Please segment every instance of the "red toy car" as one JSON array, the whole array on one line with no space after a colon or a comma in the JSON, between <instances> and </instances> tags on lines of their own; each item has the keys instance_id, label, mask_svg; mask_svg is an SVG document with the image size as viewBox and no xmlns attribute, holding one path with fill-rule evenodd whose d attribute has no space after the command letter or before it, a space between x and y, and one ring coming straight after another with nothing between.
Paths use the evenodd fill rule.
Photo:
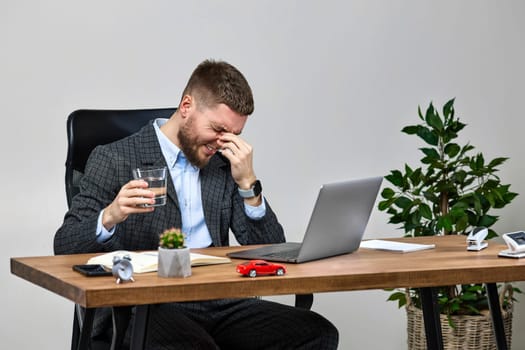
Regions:
<instances>
[{"instance_id":1,"label":"red toy car","mask_svg":"<svg viewBox=\"0 0 525 350\"><path fill-rule=\"evenodd\" d=\"M237 272L245 276L254 277L258 275L276 275L281 276L286 273L286 269L284 265L271 263L263 260L251 260L238 265L237 266Z\"/></svg>"}]
</instances>

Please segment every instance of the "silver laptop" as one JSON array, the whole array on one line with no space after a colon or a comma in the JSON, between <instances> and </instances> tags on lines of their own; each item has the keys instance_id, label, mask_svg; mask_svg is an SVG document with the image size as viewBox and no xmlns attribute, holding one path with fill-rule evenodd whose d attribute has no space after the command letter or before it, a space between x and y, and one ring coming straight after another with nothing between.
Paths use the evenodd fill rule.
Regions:
<instances>
[{"instance_id":1,"label":"silver laptop","mask_svg":"<svg viewBox=\"0 0 525 350\"><path fill-rule=\"evenodd\" d=\"M241 250L229 253L228 256L232 258L251 259L259 259L295 263L300 263L353 252L359 248L363 235L371 213L382 181L382 176L370 178L327 184L323 185L320 190L302 243L289 242L269 245L264 247Z\"/></svg>"}]
</instances>

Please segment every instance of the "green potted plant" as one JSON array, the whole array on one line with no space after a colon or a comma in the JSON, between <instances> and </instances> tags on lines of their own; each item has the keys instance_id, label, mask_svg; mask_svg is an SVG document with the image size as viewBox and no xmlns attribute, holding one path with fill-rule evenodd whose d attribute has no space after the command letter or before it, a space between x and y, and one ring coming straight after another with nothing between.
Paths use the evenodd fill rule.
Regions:
<instances>
[{"instance_id":1,"label":"green potted plant","mask_svg":"<svg viewBox=\"0 0 525 350\"><path fill-rule=\"evenodd\" d=\"M406 164L403 170L393 170L385 178L393 187L385 187L381 194L382 199L378 205L379 211L385 211L389 216L389 223L399 225L404 231L405 236L467 235L476 227L488 227L488 239L496 237L497 233L491 228L499 218L490 210L503 208L515 198L518 194L510 191L510 185L501 183L497 168L509 158L499 157L487 162L482 153L471 154L475 147L468 143L461 145L455 142L459 133L466 125L455 116L454 99L450 99L443 107L441 116L431 102L424 115L419 107L418 112L421 124L405 126L401 131L409 135L416 135L427 144L420 149L422 153L421 166L414 168ZM483 314L488 308L485 290L482 285L460 285L442 287L438 292L438 300L441 313L447 316L445 325L454 329L458 320L455 316ZM406 306L410 325L411 316L410 312L421 306L418 290L409 288L403 291L394 291L388 299L398 302L399 307ZM510 295L503 303L511 303L515 300ZM504 317L511 317L511 313L504 313ZM416 348L411 346L409 333L409 348ZM506 325L511 322L505 321Z\"/></svg>"},{"instance_id":2,"label":"green potted plant","mask_svg":"<svg viewBox=\"0 0 525 350\"><path fill-rule=\"evenodd\" d=\"M164 231L159 237L158 266L158 275L161 277L187 277L191 275L191 266L190 251L188 247L184 246L184 235L179 228L171 228Z\"/></svg>"}]
</instances>

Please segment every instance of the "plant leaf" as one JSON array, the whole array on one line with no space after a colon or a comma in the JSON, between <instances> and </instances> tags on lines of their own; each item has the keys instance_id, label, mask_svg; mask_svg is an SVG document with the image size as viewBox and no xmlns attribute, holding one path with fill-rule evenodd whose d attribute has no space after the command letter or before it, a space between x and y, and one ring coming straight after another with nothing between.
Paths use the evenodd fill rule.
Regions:
<instances>
[{"instance_id":1,"label":"plant leaf","mask_svg":"<svg viewBox=\"0 0 525 350\"><path fill-rule=\"evenodd\" d=\"M429 129L423 126L419 126L418 128L417 135L421 138L427 143L433 146L437 146L439 141L439 137L436 133Z\"/></svg>"},{"instance_id":2,"label":"plant leaf","mask_svg":"<svg viewBox=\"0 0 525 350\"><path fill-rule=\"evenodd\" d=\"M395 191L390 188L384 188L382 192L381 193L382 198L388 199L393 197L395 195Z\"/></svg>"},{"instance_id":3,"label":"plant leaf","mask_svg":"<svg viewBox=\"0 0 525 350\"><path fill-rule=\"evenodd\" d=\"M395 201L396 206L397 206L402 209L406 209L408 207L412 204L412 201L408 198L404 196L400 196L402 197L398 197Z\"/></svg>"},{"instance_id":4,"label":"plant leaf","mask_svg":"<svg viewBox=\"0 0 525 350\"><path fill-rule=\"evenodd\" d=\"M385 180L386 179L394 185L394 186L401 187L403 186L403 177L402 173L398 170L392 170L390 174L390 175L385 176Z\"/></svg>"},{"instance_id":5,"label":"plant leaf","mask_svg":"<svg viewBox=\"0 0 525 350\"><path fill-rule=\"evenodd\" d=\"M439 132L443 130L443 122L437 111L433 108L432 103L427 110L427 111L425 119L426 123L430 126L435 130Z\"/></svg>"},{"instance_id":6,"label":"plant leaf","mask_svg":"<svg viewBox=\"0 0 525 350\"><path fill-rule=\"evenodd\" d=\"M412 135L417 133L418 127L417 125L412 125L414 126L408 126L403 128L401 131L409 135Z\"/></svg>"},{"instance_id":7,"label":"plant leaf","mask_svg":"<svg viewBox=\"0 0 525 350\"><path fill-rule=\"evenodd\" d=\"M454 104L455 98L452 98L444 105L443 110L443 114L446 120L454 116Z\"/></svg>"},{"instance_id":8,"label":"plant leaf","mask_svg":"<svg viewBox=\"0 0 525 350\"><path fill-rule=\"evenodd\" d=\"M419 210L421 214L421 216L429 220L433 219L432 218L432 211L428 205L424 203L423 203L419 206Z\"/></svg>"},{"instance_id":9,"label":"plant leaf","mask_svg":"<svg viewBox=\"0 0 525 350\"><path fill-rule=\"evenodd\" d=\"M444 151L450 158L454 158L457 154L458 155L461 149L458 144L453 143L449 143L444 147Z\"/></svg>"}]
</instances>

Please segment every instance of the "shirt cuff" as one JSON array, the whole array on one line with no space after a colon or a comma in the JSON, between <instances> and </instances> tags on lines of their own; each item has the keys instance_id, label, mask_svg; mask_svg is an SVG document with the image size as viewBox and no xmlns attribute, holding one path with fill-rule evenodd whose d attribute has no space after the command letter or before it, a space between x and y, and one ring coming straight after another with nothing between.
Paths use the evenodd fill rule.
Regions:
<instances>
[{"instance_id":1,"label":"shirt cuff","mask_svg":"<svg viewBox=\"0 0 525 350\"><path fill-rule=\"evenodd\" d=\"M116 225L109 231L103 226L102 221L104 210L101 210L101 211L98 218L97 225L96 235L96 239L98 243L103 243L110 239L114 233L115 231Z\"/></svg>"},{"instance_id":2,"label":"shirt cuff","mask_svg":"<svg viewBox=\"0 0 525 350\"><path fill-rule=\"evenodd\" d=\"M252 206L248 204L244 203L245 207L245 212L246 214L249 218L254 220L258 220L264 217L266 213L266 209L265 200L263 196L262 201L262 203L258 206Z\"/></svg>"}]
</instances>

